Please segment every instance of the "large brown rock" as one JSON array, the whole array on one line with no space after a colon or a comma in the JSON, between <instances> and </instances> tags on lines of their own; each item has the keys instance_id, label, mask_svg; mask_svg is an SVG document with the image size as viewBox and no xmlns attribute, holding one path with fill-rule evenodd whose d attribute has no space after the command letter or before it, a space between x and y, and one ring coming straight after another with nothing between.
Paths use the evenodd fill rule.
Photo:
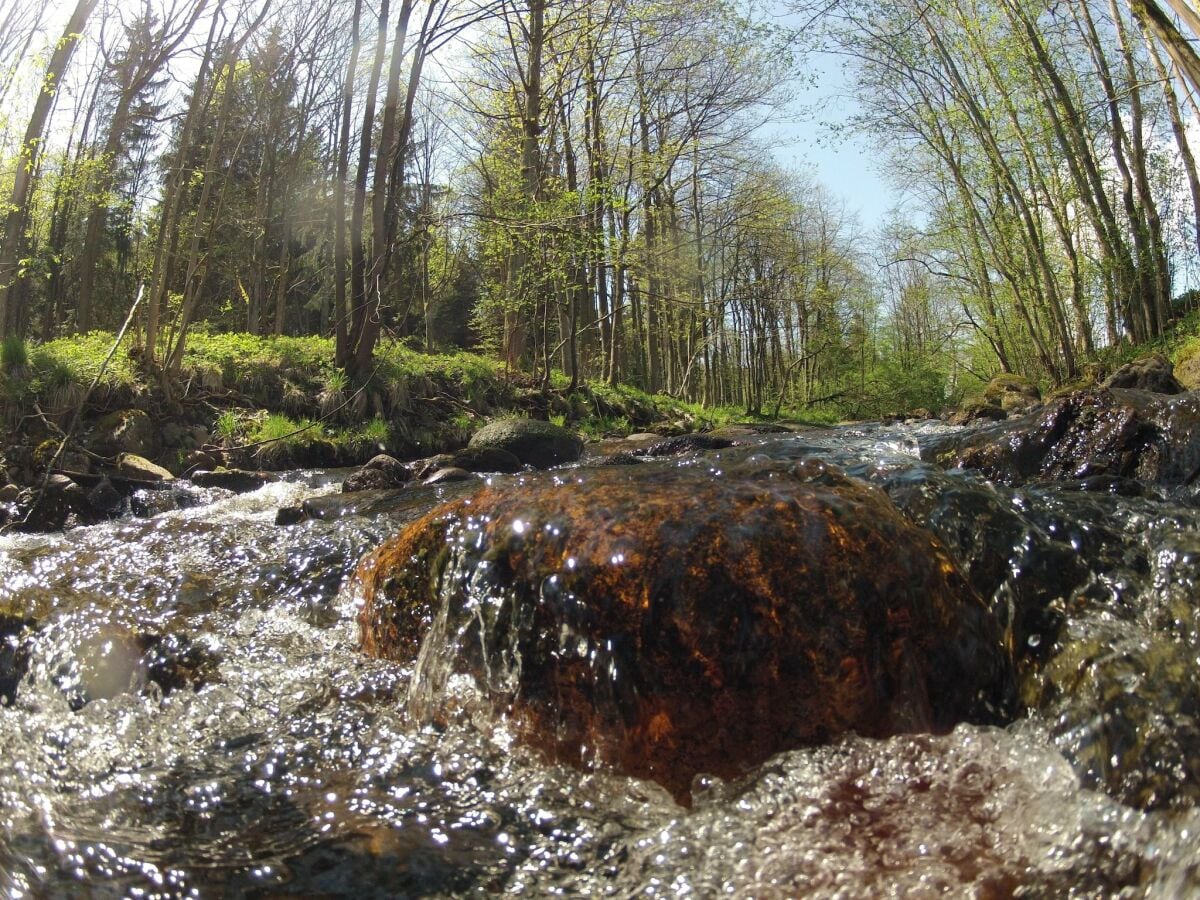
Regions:
<instances>
[{"instance_id":1,"label":"large brown rock","mask_svg":"<svg viewBox=\"0 0 1200 900\"><path fill-rule=\"evenodd\" d=\"M734 777L779 751L829 740L847 732L878 736L910 731L947 730L960 720L995 721L1008 716L1013 689L1011 663L993 617L931 534L908 523L881 491L821 465L776 463L714 475L693 468L613 467L579 470L568 480L533 477L516 484L490 486L430 513L364 559L359 571L367 590L360 620L364 650L374 655L415 664L410 712L432 721L454 710L463 674L493 715L504 716L524 739L556 760L586 767L603 764L656 780L684 800L696 773Z\"/></svg>"},{"instance_id":2,"label":"large brown rock","mask_svg":"<svg viewBox=\"0 0 1200 900\"><path fill-rule=\"evenodd\" d=\"M961 426L986 421L1002 421L1008 417L1008 413L998 405L980 399L976 399L965 403L949 417L949 424Z\"/></svg>"}]
</instances>

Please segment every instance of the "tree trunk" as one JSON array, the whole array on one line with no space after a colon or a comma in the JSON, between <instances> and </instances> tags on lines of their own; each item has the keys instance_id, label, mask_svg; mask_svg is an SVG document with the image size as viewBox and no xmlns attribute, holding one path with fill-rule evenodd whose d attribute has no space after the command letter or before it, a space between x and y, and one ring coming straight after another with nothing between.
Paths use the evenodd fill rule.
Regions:
<instances>
[{"instance_id":1,"label":"tree trunk","mask_svg":"<svg viewBox=\"0 0 1200 900\"><path fill-rule=\"evenodd\" d=\"M27 125L15 174L5 225L3 246L0 250L0 340L12 333L8 326L10 319L21 319L10 306L10 293L17 278L25 229L29 218L29 209L35 186L35 167L56 93L79 39L98 0L79 0L47 65L31 116Z\"/></svg>"},{"instance_id":2,"label":"tree trunk","mask_svg":"<svg viewBox=\"0 0 1200 900\"><path fill-rule=\"evenodd\" d=\"M340 367L348 366L350 355L347 298L346 290L347 276L346 222L345 209L346 182L348 175L353 97L360 43L360 25L362 0L355 0L351 42L351 52L342 89L342 105L334 190L334 300L335 362Z\"/></svg>"},{"instance_id":3,"label":"tree trunk","mask_svg":"<svg viewBox=\"0 0 1200 900\"><path fill-rule=\"evenodd\" d=\"M371 153L377 95L386 48L389 0L381 0L378 21L378 31L375 51L364 109L350 226L351 262L351 306L349 314L348 345L350 349L346 360L353 378L363 374L357 365L358 359L355 349L360 343L366 322L371 313L372 305L368 298L368 264L363 233L368 176L371 168Z\"/></svg>"}]
</instances>

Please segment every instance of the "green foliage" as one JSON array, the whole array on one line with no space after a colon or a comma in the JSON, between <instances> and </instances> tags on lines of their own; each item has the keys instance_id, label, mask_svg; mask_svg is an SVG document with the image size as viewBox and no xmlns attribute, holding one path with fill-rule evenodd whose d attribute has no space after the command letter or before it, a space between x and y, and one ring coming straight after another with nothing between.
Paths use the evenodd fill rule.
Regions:
<instances>
[{"instance_id":1,"label":"green foliage","mask_svg":"<svg viewBox=\"0 0 1200 900\"><path fill-rule=\"evenodd\" d=\"M363 441L381 446L386 446L390 437L391 429L387 422L377 416L366 424L360 432L360 436Z\"/></svg>"},{"instance_id":2,"label":"green foliage","mask_svg":"<svg viewBox=\"0 0 1200 900\"><path fill-rule=\"evenodd\" d=\"M271 412L257 422L249 433L248 438L250 443L273 442L289 442L302 445L309 443L315 438L321 436L322 432L310 419L293 420L285 415Z\"/></svg>"},{"instance_id":3,"label":"green foliage","mask_svg":"<svg viewBox=\"0 0 1200 900\"><path fill-rule=\"evenodd\" d=\"M81 401L87 389L104 367L115 337L106 332L94 332L86 335L60 339L43 344L27 344L16 339L6 341L0 351L0 397L20 409L29 409L38 401L48 414L58 413ZM96 398L130 398L146 388L127 353L129 345L128 340L113 356L98 383Z\"/></svg>"},{"instance_id":4,"label":"green foliage","mask_svg":"<svg viewBox=\"0 0 1200 900\"><path fill-rule=\"evenodd\" d=\"M494 380L501 374L501 367L497 362L486 357L466 351L429 354L418 352L398 342L381 343L376 352L376 362L381 376L389 379L436 377L467 387Z\"/></svg>"},{"instance_id":5,"label":"green foliage","mask_svg":"<svg viewBox=\"0 0 1200 900\"><path fill-rule=\"evenodd\" d=\"M240 416L234 410L226 410L219 415L214 425L215 432L225 443L234 443L242 428Z\"/></svg>"},{"instance_id":6,"label":"green foliage","mask_svg":"<svg viewBox=\"0 0 1200 900\"><path fill-rule=\"evenodd\" d=\"M890 404L891 409L881 410L883 414L904 414L921 408L937 413L946 405L946 379L944 373L938 370L930 359L923 359L904 364L898 358L892 357L882 361L873 378L876 388L876 394L881 404Z\"/></svg>"},{"instance_id":7,"label":"green foliage","mask_svg":"<svg viewBox=\"0 0 1200 900\"><path fill-rule=\"evenodd\" d=\"M9 335L0 346L0 370L7 373L19 368L24 368L28 363L29 358L27 345L23 339L15 335Z\"/></svg>"},{"instance_id":8,"label":"green foliage","mask_svg":"<svg viewBox=\"0 0 1200 900\"><path fill-rule=\"evenodd\" d=\"M349 379L343 371L335 369L326 373L324 379L324 390L330 394L340 394L344 392L349 383Z\"/></svg>"},{"instance_id":9,"label":"green foliage","mask_svg":"<svg viewBox=\"0 0 1200 900\"><path fill-rule=\"evenodd\" d=\"M624 416L589 416L577 423L574 427L586 436L593 439L601 439L607 437L623 437L633 433L634 429L628 418Z\"/></svg>"},{"instance_id":10,"label":"green foliage","mask_svg":"<svg viewBox=\"0 0 1200 900\"><path fill-rule=\"evenodd\" d=\"M1138 358L1154 353L1160 353L1176 364L1200 350L1200 308L1186 313L1174 322L1160 338L1142 343L1124 342L1105 348L1098 353L1098 360L1104 373L1110 373L1121 366Z\"/></svg>"},{"instance_id":11,"label":"green foliage","mask_svg":"<svg viewBox=\"0 0 1200 900\"><path fill-rule=\"evenodd\" d=\"M384 420L378 417L374 417L363 425L339 430L332 435L333 444L343 450L350 458L363 459L381 452L387 452L393 449L393 435L391 426Z\"/></svg>"},{"instance_id":12,"label":"green foliage","mask_svg":"<svg viewBox=\"0 0 1200 900\"><path fill-rule=\"evenodd\" d=\"M215 333L199 330L190 335L183 362L183 369L199 369L214 367L221 372L226 384L238 384L271 374L283 373L305 387L314 387L336 370L333 364L333 347L331 339L320 337L259 336L244 333Z\"/></svg>"},{"instance_id":13,"label":"green foliage","mask_svg":"<svg viewBox=\"0 0 1200 900\"><path fill-rule=\"evenodd\" d=\"M34 371L33 388L37 390L44 385L60 387L70 381L87 387L100 372L115 340L115 335L107 332L92 332L85 335L59 339L33 347L29 355L30 363ZM99 383L103 387L139 390L145 386L127 353L133 341L128 335L108 364Z\"/></svg>"}]
</instances>

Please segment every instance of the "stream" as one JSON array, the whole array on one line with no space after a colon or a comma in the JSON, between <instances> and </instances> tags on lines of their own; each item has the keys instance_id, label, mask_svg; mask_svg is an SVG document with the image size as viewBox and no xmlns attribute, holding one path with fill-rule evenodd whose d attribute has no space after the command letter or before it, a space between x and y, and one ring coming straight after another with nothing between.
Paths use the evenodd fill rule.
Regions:
<instances>
[{"instance_id":1,"label":"stream","mask_svg":"<svg viewBox=\"0 0 1200 900\"><path fill-rule=\"evenodd\" d=\"M56 534L0 536L0 613L37 622L37 628L0 646L0 672L23 652L29 664L0 718L0 889L5 896L169 897L323 895L367 897L480 895L930 897L1175 897L1200 893L1200 621L1195 610L1200 573L1200 511L1123 484L1060 484L1009 490L921 461L921 451L946 435L946 425L870 425L754 438L749 445L641 465L707 467L717 479L732 462L818 457L883 487L906 514L935 531L1001 604L1064 618L1055 646L1039 646L1041 630L1014 625L1037 668L1021 685L1025 714L1005 728L959 725L950 734L841 739L829 745L778 754L738 781L698 777L689 809L653 782L550 764L508 738L502 726L487 734L464 721L419 727L404 713L413 669L361 654L356 618L363 592L353 575L361 555L439 503L471 489L462 483L407 489L370 513L276 526L278 509L337 491L344 473L298 472L247 495L208 490L201 505Z\"/></svg>"}]
</instances>

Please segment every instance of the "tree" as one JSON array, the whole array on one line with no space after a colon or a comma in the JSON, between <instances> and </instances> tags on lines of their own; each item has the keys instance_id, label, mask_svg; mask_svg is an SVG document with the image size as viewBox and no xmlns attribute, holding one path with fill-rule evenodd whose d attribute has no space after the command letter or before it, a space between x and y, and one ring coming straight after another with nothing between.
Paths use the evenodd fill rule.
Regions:
<instances>
[{"instance_id":1,"label":"tree","mask_svg":"<svg viewBox=\"0 0 1200 900\"><path fill-rule=\"evenodd\" d=\"M23 316L17 315L10 301L14 284L18 278L23 240L29 217L29 204L35 185L39 154L57 90L88 19L97 5L98 0L79 0L46 67L31 116L26 128L17 162L12 192L5 221L4 242L0 250L0 339L13 333L12 323L23 321Z\"/></svg>"}]
</instances>

